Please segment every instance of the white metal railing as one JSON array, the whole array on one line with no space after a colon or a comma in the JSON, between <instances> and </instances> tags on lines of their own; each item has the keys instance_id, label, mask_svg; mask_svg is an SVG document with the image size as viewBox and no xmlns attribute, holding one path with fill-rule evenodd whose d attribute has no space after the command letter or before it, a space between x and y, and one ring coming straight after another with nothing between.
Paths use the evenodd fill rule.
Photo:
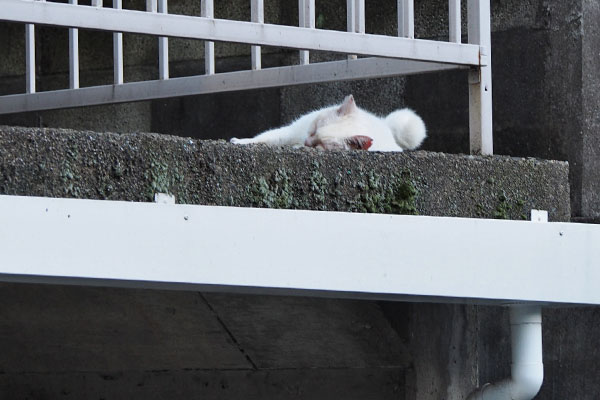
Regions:
<instances>
[{"instance_id":1,"label":"white metal railing","mask_svg":"<svg viewBox=\"0 0 600 400\"><path fill-rule=\"evenodd\" d=\"M0 114L145 100L208 93L332 81L394 76L469 67L470 125L470 144L472 153L492 154L490 15L490 0L468 0L468 43L461 43L460 0L449 0L449 41L414 39L414 0L398 0L398 37L365 34L365 0L347 0L347 32L315 29L315 0L299 0L299 27L264 24L264 0L251 0L251 22L214 19L214 0L201 0L201 17L169 14L166 0L146 0L146 11L122 9L122 0L113 0L112 7L102 7L102 0L92 0L91 6L81 5L72 0L67 4L41 0L0 0L0 20L24 23L26 40L26 93L0 96ZM69 28L69 89L36 92L35 51L35 23ZM114 84L79 88L78 29L93 29L113 32ZM157 80L138 82L124 82L123 75L123 32L158 36L159 75ZM205 40L205 75L169 78L168 37ZM214 41L236 42L251 45L251 64L249 70L216 74ZM299 49L299 65L262 69L261 46L273 46ZM310 50L346 53L348 60L310 64Z\"/></svg>"}]
</instances>

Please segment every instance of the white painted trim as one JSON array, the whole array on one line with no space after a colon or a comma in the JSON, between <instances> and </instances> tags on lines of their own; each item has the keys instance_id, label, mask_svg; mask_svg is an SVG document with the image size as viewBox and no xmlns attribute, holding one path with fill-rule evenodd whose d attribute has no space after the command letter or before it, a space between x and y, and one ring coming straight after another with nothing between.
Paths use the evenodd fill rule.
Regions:
<instances>
[{"instance_id":1,"label":"white painted trim","mask_svg":"<svg viewBox=\"0 0 600 400\"><path fill-rule=\"evenodd\" d=\"M211 93L323 82L384 77L455 69L460 67L451 65L376 58L363 58L356 60L340 61L243 71L175 78L163 80L136 82L128 82L121 85L110 85L89 87L73 90L61 90L31 94L21 94L0 96L0 115L18 112L64 108L157 99L162 98Z\"/></svg>"},{"instance_id":2,"label":"white painted trim","mask_svg":"<svg viewBox=\"0 0 600 400\"><path fill-rule=\"evenodd\" d=\"M0 196L0 280L11 281L123 286L293 294L321 294L339 297L450 301L502 304L515 301L557 304L600 304L600 225L456 218L240 208L7 196Z\"/></svg>"}]
</instances>

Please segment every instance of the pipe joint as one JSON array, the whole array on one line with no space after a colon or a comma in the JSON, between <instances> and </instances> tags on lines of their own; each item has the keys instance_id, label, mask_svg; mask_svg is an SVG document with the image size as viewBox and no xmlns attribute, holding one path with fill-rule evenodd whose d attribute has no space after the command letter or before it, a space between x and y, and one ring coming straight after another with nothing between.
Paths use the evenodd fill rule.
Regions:
<instances>
[{"instance_id":1,"label":"pipe joint","mask_svg":"<svg viewBox=\"0 0 600 400\"><path fill-rule=\"evenodd\" d=\"M487 384L471 393L466 400L531 400L540 390L543 380L542 343L541 316L541 307L536 305L512 305L510 311L511 337L512 356L511 377L494 384Z\"/></svg>"}]
</instances>

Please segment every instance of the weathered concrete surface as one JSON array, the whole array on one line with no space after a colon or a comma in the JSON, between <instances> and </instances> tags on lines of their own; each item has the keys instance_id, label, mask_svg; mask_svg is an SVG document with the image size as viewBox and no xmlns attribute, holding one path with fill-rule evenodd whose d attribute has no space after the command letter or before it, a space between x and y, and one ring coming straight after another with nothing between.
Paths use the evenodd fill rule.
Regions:
<instances>
[{"instance_id":1,"label":"weathered concrete surface","mask_svg":"<svg viewBox=\"0 0 600 400\"><path fill-rule=\"evenodd\" d=\"M203 295L225 326L229 327L229 332L256 368L262 369L353 368L408 368L412 359L397 332L393 330L376 302L288 297L212 294L208 293Z\"/></svg>"},{"instance_id":2,"label":"weathered concrete surface","mask_svg":"<svg viewBox=\"0 0 600 400\"><path fill-rule=\"evenodd\" d=\"M162 398L253 399L322 399L342 397L352 399L462 400L478 384L506 378L510 372L510 341L507 311L501 307L374 302L270 296L248 296L143 290L16 284L0 284L0 399L158 399ZM593 400L597 398L599 365L597 339L600 334L600 308L545 309L543 315L545 380L537 399L570 399Z\"/></svg>"},{"instance_id":3,"label":"weathered concrete surface","mask_svg":"<svg viewBox=\"0 0 600 400\"><path fill-rule=\"evenodd\" d=\"M250 369L251 365L231 340L202 297L197 293L52 286L32 285L0 284L0 296L3 306L0 313L2 317L0 370L4 373L19 373L23 372L44 374L62 371L159 370L203 369Z\"/></svg>"},{"instance_id":4,"label":"weathered concrete surface","mask_svg":"<svg viewBox=\"0 0 600 400\"><path fill-rule=\"evenodd\" d=\"M323 152L311 149L274 148L265 146L242 147L219 141L204 141L152 134L116 134L47 129L0 127L0 194L142 201L152 201L155 192L167 192L175 195L179 203L391 213L402 214L527 219L531 208L548 210L552 221L566 221L570 217L567 182L568 164L561 162L503 157L479 157L420 152L389 153L351 152Z\"/></svg>"},{"instance_id":5,"label":"weathered concrete surface","mask_svg":"<svg viewBox=\"0 0 600 400\"><path fill-rule=\"evenodd\" d=\"M584 83L582 89L583 109L582 107L583 131L582 157L583 161L581 184L582 191L581 214L582 220L600 223L600 96L600 22L600 3L592 0L583 1L582 14L585 18L583 24L584 33L583 37L582 54L590 56L583 57L582 68L582 79Z\"/></svg>"},{"instance_id":6,"label":"weathered concrete surface","mask_svg":"<svg viewBox=\"0 0 600 400\"><path fill-rule=\"evenodd\" d=\"M223 295L186 292L74 287L14 284L0 284L0 399L162 399L166 398L249 399L281 398L326 399L335 394L352 400L373 397L384 399L405 399L406 379L410 377L409 356L402 340L383 316L377 303L345 300Z\"/></svg>"},{"instance_id":7,"label":"weathered concrete surface","mask_svg":"<svg viewBox=\"0 0 600 400\"><path fill-rule=\"evenodd\" d=\"M478 385L480 348L479 343L479 330L480 308L475 306L448 304L426 304L381 302L380 306L393 327L404 339L413 361L412 380L408 382L407 391L413 400L463 400ZM497 365L500 370L503 365Z\"/></svg>"},{"instance_id":8,"label":"weathered concrete surface","mask_svg":"<svg viewBox=\"0 0 600 400\"><path fill-rule=\"evenodd\" d=\"M124 399L156 400L193 398L211 400L236 399L259 400L274 399L315 400L327 400L341 398L349 400L379 399L384 400L400 400L411 399L403 393L405 385L404 370L395 368L383 369L315 369L262 371L214 370L140 371L79 372L42 374L0 375L0 385L5 391L0 394L0 399L42 399L46 400L63 399Z\"/></svg>"}]
</instances>

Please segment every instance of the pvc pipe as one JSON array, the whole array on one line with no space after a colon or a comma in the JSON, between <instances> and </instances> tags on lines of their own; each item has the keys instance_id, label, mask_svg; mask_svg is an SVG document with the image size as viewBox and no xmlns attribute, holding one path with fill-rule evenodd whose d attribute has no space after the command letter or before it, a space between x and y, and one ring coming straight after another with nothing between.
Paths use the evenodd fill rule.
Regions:
<instances>
[{"instance_id":1,"label":"pvc pipe","mask_svg":"<svg viewBox=\"0 0 600 400\"><path fill-rule=\"evenodd\" d=\"M538 393L543 381L541 311L541 307L536 305L512 305L510 309L511 339L512 353L511 377L494 384L487 384L471 393L466 400L531 400Z\"/></svg>"}]
</instances>

